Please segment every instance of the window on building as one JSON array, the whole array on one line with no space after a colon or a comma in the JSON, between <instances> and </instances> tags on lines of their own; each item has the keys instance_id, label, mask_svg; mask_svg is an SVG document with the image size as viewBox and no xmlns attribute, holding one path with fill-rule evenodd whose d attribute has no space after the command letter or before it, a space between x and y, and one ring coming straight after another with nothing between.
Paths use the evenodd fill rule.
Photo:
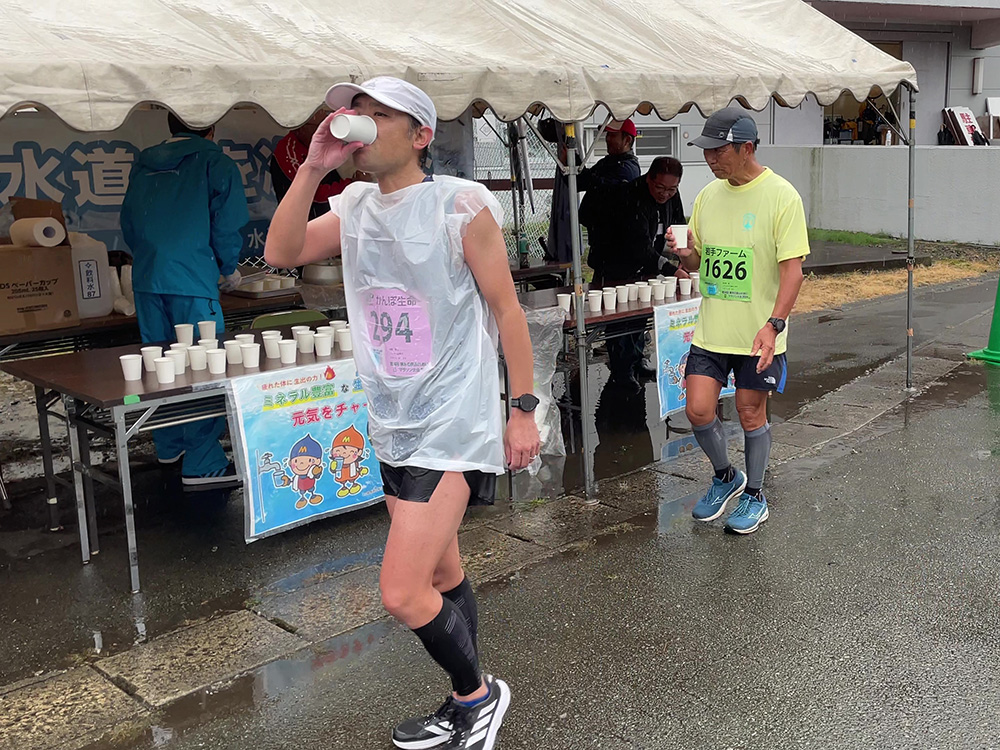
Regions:
<instances>
[{"instance_id":1,"label":"window on building","mask_svg":"<svg viewBox=\"0 0 1000 750\"><path fill-rule=\"evenodd\" d=\"M635 153L643 169L647 168L654 158L661 156L670 156L677 157L679 150L679 126L664 124L644 124L637 127L638 135L634 147ZM598 141L594 149L590 165L608 154L603 136ZM600 124L590 124L585 127L587 147L593 142L600 128Z\"/></svg>"}]
</instances>

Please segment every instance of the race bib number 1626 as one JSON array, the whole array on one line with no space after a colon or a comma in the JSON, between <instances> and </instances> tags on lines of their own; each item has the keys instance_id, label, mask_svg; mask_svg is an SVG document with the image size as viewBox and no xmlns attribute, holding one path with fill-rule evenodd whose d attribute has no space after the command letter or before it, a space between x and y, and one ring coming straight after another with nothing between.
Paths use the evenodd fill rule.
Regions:
<instances>
[{"instance_id":1,"label":"race bib number 1626","mask_svg":"<svg viewBox=\"0 0 1000 750\"><path fill-rule=\"evenodd\" d=\"M753 253L751 248L724 247L704 245L701 263L700 291L703 297L746 302L750 302L752 297Z\"/></svg>"}]
</instances>

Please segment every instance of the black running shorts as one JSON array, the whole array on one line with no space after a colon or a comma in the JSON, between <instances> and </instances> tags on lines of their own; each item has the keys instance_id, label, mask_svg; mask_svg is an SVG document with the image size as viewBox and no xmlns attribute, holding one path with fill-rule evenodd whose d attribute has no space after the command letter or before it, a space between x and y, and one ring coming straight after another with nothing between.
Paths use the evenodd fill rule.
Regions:
<instances>
[{"instance_id":1,"label":"black running shorts","mask_svg":"<svg viewBox=\"0 0 1000 750\"><path fill-rule=\"evenodd\" d=\"M730 372L734 373L736 388L744 390L783 392L787 377L787 363L785 353L775 355L771 364L763 373L757 373L756 368L760 357L744 355L723 354L709 351L692 345L685 370L685 376L699 375L713 378L724 386L728 380Z\"/></svg>"},{"instance_id":2,"label":"black running shorts","mask_svg":"<svg viewBox=\"0 0 1000 750\"><path fill-rule=\"evenodd\" d=\"M385 495L412 502L428 502L445 472L415 467L396 467L380 462L380 467ZM462 472L470 489L469 506L494 505L496 491L497 475L474 470Z\"/></svg>"}]
</instances>

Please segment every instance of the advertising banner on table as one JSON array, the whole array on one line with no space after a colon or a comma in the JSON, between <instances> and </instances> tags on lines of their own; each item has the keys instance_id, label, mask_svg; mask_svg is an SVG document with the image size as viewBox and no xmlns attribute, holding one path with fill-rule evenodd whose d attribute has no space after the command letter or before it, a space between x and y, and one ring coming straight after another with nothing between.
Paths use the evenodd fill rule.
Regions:
<instances>
[{"instance_id":1,"label":"advertising banner on table","mask_svg":"<svg viewBox=\"0 0 1000 750\"><path fill-rule=\"evenodd\" d=\"M657 382L660 405L660 418L664 419L670 414L684 409L686 404L686 367L701 304L701 297L655 307L654 312L654 328L657 363ZM734 379L732 373L726 387L722 390L721 397L735 395Z\"/></svg>"},{"instance_id":2,"label":"advertising banner on table","mask_svg":"<svg viewBox=\"0 0 1000 750\"><path fill-rule=\"evenodd\" d=\"M383 499L382 482L378 463L368 442L368 404L353 360L341 360L232 379L233 410L239 430L236 440L244 469L247 516L246 536L247 542L332 515L372 504Z\"/></svg>"}]
</instances>

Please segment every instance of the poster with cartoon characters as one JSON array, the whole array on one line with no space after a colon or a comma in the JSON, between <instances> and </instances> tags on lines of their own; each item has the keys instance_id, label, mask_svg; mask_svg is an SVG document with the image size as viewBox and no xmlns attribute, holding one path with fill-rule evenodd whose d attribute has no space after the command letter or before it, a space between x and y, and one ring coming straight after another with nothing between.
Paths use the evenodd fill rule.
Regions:
<instances>
[{"instance_id":1,"label":"poster with cartoon characters","mask_svg":"<svg viewBox=\"0 0 1000 750\"><path fill-rule=\"evenodd\" d=\"M657 382L660 405L660 418L664 419L672 413L683 410L686 404L686 385L685 370L701 303L701 297L654 307L654 333L656 348ZM727 386L721 391L721 398L735 395L734 378L731 373Z\"/></svg>"},{"instance_id":2,"label":"poster with cartoon characters","mask_svg":"<svg viewBox=\"0 0 1000 750\"><path fill-rule=\"evenodd\" d=\"M381 473L367 438L367 401L353 360L342 360L236 378L232 382L234 409L241 434L235 440L240 450L234 451L243 461L247 515L246 539L250 541L303 524L383 500Z\"/></svg>"}]
</instances>

